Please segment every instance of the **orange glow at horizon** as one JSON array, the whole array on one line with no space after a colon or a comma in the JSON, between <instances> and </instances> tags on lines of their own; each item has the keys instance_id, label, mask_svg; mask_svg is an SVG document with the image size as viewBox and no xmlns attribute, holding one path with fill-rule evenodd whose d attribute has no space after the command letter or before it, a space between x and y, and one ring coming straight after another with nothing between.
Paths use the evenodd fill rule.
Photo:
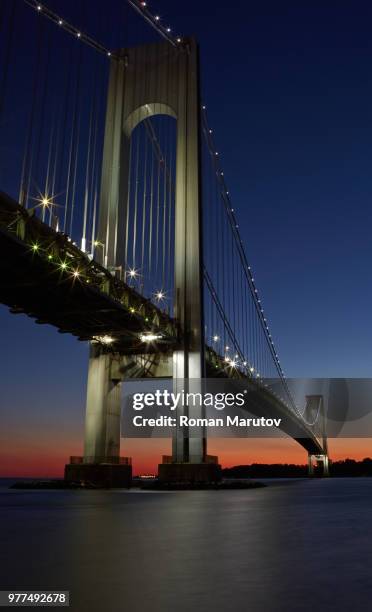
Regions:
<instances>
[{"instance_id":1,"label":"orange glow at horizon","mask_svg":"<svg viewBox=\"0 0 372 612\"><path fill-rule=\"evenodd\" d=\"M60 436L58 440L52 440L53 436L38 441L32 436L26 436L18 447L9 437L2 439L0 455L0 477L59 478L63 476L64 466L70 455L82 455L82 443L80 438L67 440ZM264 439L256 438L247 439L225 438L211 438L208 442L208 454L217 455L223 467L255 463L287 463L306 464L307 460L305 450L296 442L287 438ZM157 468L162 459L162 455L171 455L171 439L156 438L152 439L122 439L121 455L132 457L133 474L150 473L157 473ZM329 450L330 458L335 461L350 458L357 460L372 456L372 440L367 438L351 439L329 439Z\"/></svg>"}]
</instances>

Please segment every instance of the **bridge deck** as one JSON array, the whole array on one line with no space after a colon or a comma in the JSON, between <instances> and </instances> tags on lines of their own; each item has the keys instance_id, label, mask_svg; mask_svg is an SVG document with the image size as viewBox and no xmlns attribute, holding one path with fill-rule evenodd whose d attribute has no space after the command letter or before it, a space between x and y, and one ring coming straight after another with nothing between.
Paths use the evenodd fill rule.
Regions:
<instances>
[{"instance_id":1,"label":"bridge deck","mask_svg":"<svg viewBox=\"0 0 372 612\"><path fill-rule=\"evenodd\" d=\"M248 377L237 369L226 368L222 358L214 350L206 346L207 374L211 378L220 377L225 377L230 379L228 392L231 392L233 387L233 380L237 382L235 391L242 391L242 388L247 389L248 393L245 399L245 403L244 408L251 414L258 417L275 418L281 418L282 421L280 429L289 436L299 443L309 453L315 455L323 453L321 442L316 437L311 429L280 397L280 383L279 379L267 381L261 381L254 378ZM273 392L277 386L278 393L274 394Z\"/></svg>"},{"instance_id":2,"label":"bridge deck","mask_svg":"<svg viewBox=\"0 0 372 612\"><path fill-rule=\"evenodd\" d=\"M121 280L117 278L73 244L65 234L58 232L39 220L32 210L25 209L4 194L0 193L0 302L9 306L12 313L23 313L36 319L37 323L53 324L62 333L70 333L85 341L100 338L114 338L113 347L124 354L168 351L177 341L177 328L173 319ZM159 336L155 343L142 342L140 336L147 332Z\"/></svg>"}]
</instances>

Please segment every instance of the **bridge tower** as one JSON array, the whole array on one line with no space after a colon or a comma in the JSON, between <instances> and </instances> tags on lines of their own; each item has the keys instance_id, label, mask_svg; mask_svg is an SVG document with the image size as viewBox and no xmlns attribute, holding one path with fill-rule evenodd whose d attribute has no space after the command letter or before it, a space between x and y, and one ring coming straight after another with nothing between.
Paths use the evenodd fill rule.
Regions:
<instances>
[{"instance_id":1,"label":"bridge tower","mask_svg":"<svg viewBox=\"0 0 372 612\"><path fill-rule=\"evenodd\" d=\"M165 42L120 50L119 57L111 60L106 116L100 202L98 240L103 246L100 262L113 271L126 269L125 252L125 222L129 198L130 140L133 130L143 120L159 114L175 117L177 124L175 210L175 259L174 264L175 284L174 315L180 327L182 338L182 348L174 352L170 372L175 386L187 384L190 379L199 380L204 376L205 361L204 357L202 283L201 177L200 164L200 104L198 47L194 39L190 38L177 45ZM113 378L112 356L104 347L92 346L90 354L87 393L84 458L85 465L119 462L120 448L120 418L121 380ZM160 477L166 480L215 480L219 473L219 466L206 463L206 438L186 438L178 430L173 440L172 462L159 466ZM201 408L195 407L192 416L201 416Z\"/></svg>"},{"instance_id":2,"label":"bridge tower","mask_svg":"<svg viewBox=\"0 0 372 612\"><path fill-rule=\"evenodd\" d=\"M309 452L308 457L308 476L314 476L314 466L313 459L322 464L322 474L325 478L329 476L329 462L326 418L324 402L324 398L323 395L308 395L306 398L306 411L311 414L311 411L319 417L321 443L322 447L322 453L313 454Z\"/></svg>"}]
</instances>

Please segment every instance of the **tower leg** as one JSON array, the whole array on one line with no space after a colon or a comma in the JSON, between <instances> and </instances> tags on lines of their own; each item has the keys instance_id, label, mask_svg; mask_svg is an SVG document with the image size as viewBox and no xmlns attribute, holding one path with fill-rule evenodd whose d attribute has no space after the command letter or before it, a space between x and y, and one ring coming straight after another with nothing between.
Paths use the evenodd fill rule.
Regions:
<instances>
[{"instance_id":1,"label":"tower leg","mask_svg":"<svg viewBox=\"0 0 372 612\"><path fill-rule=\"evenodd\" d=\"M312 477L314 474L313 457L310 453L308 456L308 476Z\"/></svg>"},{"instance_id":2,"label":"tower leg","mask_svg":"<svg viewBox=\"0 0 372 612\"><path fill-rule=\"evenodd\" d=\"M89 362L85 430L84 457L84 463L115 462L119 460L120 452L121 381L111 380L111 364L112 358L110 354L102 353L99 348L92 347Z\"/></svg>"},{"instance_id":3,"label":"tower leg","mask_svg":"<svg viewBox=\"0 0 372 612\"><path fill-rule=\"evenodd\" d=\"M173 375L175 391L191 391L197 393L201 391L205 374L203 307L202 232L201 216L200 147L200 101L198 76L199 72L198 53L195 43L190 41L190 51L179 59L182 63L178 76L177 154L175 218L175 318L179 321L183 334L183 348L174 353L173 362ZM202 430L197 437L185 436L184 428L177 428L173 439L172 456L172 463L159 465L159 476L161 480L171 482L213 482L220 479L220 466L216 463L209 463L206 454L206 434ZM196 418L203 416L203 405L182 407L178 412Z\"/></svg>"},{"instance_id":4,"label":"tower leg","mask_svg":"<svg viewBox=\"0 0 372 612\"><path fill-rule=\"evenodd\" d=\"M324 477L328 477L330 475L329 472L329 459L327 454L326 454L324 455L323 456L323 475Z\"/></svg>"},{"instance_id":5,"label":"tower leg","mask_svg":"<svg viewBox=\"0 0 372 612\"><path fill-rule=\"evenodd\" d=\"M187 485L215 483L221 480L221 467L216 461L206 455L206 437L204 432L200 431L198 436L186 436L182 428L177 427L173 436L172 457L167 458L169 462L159 465L159 481L172 484L183 483ZM194 393L202 392L202 374L199 368L200 358L199 354L188 356L190 366L195 357L194 368L189 378L185 378L183 367L184 361L184 351L174 352L173 363L174 392L188 391ZM187 415L191 418L203 417L204 409L200 404L178 408L176 419L182 414ZM181 375L176 376L181 366Z\"/></svg>"},{"instance_id":6,"label":"tower leg","mask_svg":"<svg viewBox=\"0 0 372 612\"><path fill-rule=\"evenodd\" d=\"M91 350L89 362L85 429L84 455L82 461L72 462L65 467L65 480L88 481L95 485L102 486L129 486L131 479L131 466L128 460L126 464L120 463L120 431L121 409L121 382L111 378L111 369L112 355L104 353L99 346L91 346Z\"/></svg>"}]
</instances>

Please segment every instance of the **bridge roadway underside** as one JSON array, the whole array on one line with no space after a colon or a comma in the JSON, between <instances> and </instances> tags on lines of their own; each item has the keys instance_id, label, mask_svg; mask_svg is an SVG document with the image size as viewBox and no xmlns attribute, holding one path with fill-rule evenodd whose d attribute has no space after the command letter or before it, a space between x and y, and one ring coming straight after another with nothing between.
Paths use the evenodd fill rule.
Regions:
<instances>
[{"instance_id":1,"label":"bridge roadway underside","mask_svg":"<svg viewBox=\"0 0 372 612\"><path fill-rule=\"evenodd\" d=\"M322 446L311 430L304 421L268 390L263 388L253 390L249 393L246 408L252 415L274 419L282 419L280 429L290 437L300 444L309 454L316 455L323 454Z\"/></svg>"},{"instance_id":2,"label":"bridge roadway underside","mask_svg":"<svg viewBox=\"0 0 372 612\"><path fill-rule=\"evenodd\" d=\"M153 304L84 253L64 234L53 229L38 219L30 210L26 210L0 191L0 302L8 306L14 314L22 313L35 318L37 323L54 325L61 333L69 333L85 341L109 336L115 340L112 347L124 354L142 354L148 352L168 352L177 343L177 330L173 320ZM157 334L161 339L151 344L142 342L140 336L146 332ZM73 276L77 269L79 276Z\"/></svg>"},{"instance_id":3,"label":"bridge roadway underside","mask_svg":"<svg viewBox=\"0 0 372 612\"><path fill-rule=\"evenodd\" d=\"M281 419L280 430L296 441L311 455L320 455L324 452L321 443L314 434L312 430L301 417L280 398L282 391L282 382L279 378L262 381L239 374L236 370L232 373L225 369L214 369L214 364L218 358L216 354L210 347L206 347L207 367L207 377L213 378L222 377L230 378L226 391L237 393L246 389L245 402L241 409L241 416L246 418L248 414L258 418ZM208 381L206 388L208 391ZM264 383L268 384L267 388Z\"/></svg>"}]
</instances>

